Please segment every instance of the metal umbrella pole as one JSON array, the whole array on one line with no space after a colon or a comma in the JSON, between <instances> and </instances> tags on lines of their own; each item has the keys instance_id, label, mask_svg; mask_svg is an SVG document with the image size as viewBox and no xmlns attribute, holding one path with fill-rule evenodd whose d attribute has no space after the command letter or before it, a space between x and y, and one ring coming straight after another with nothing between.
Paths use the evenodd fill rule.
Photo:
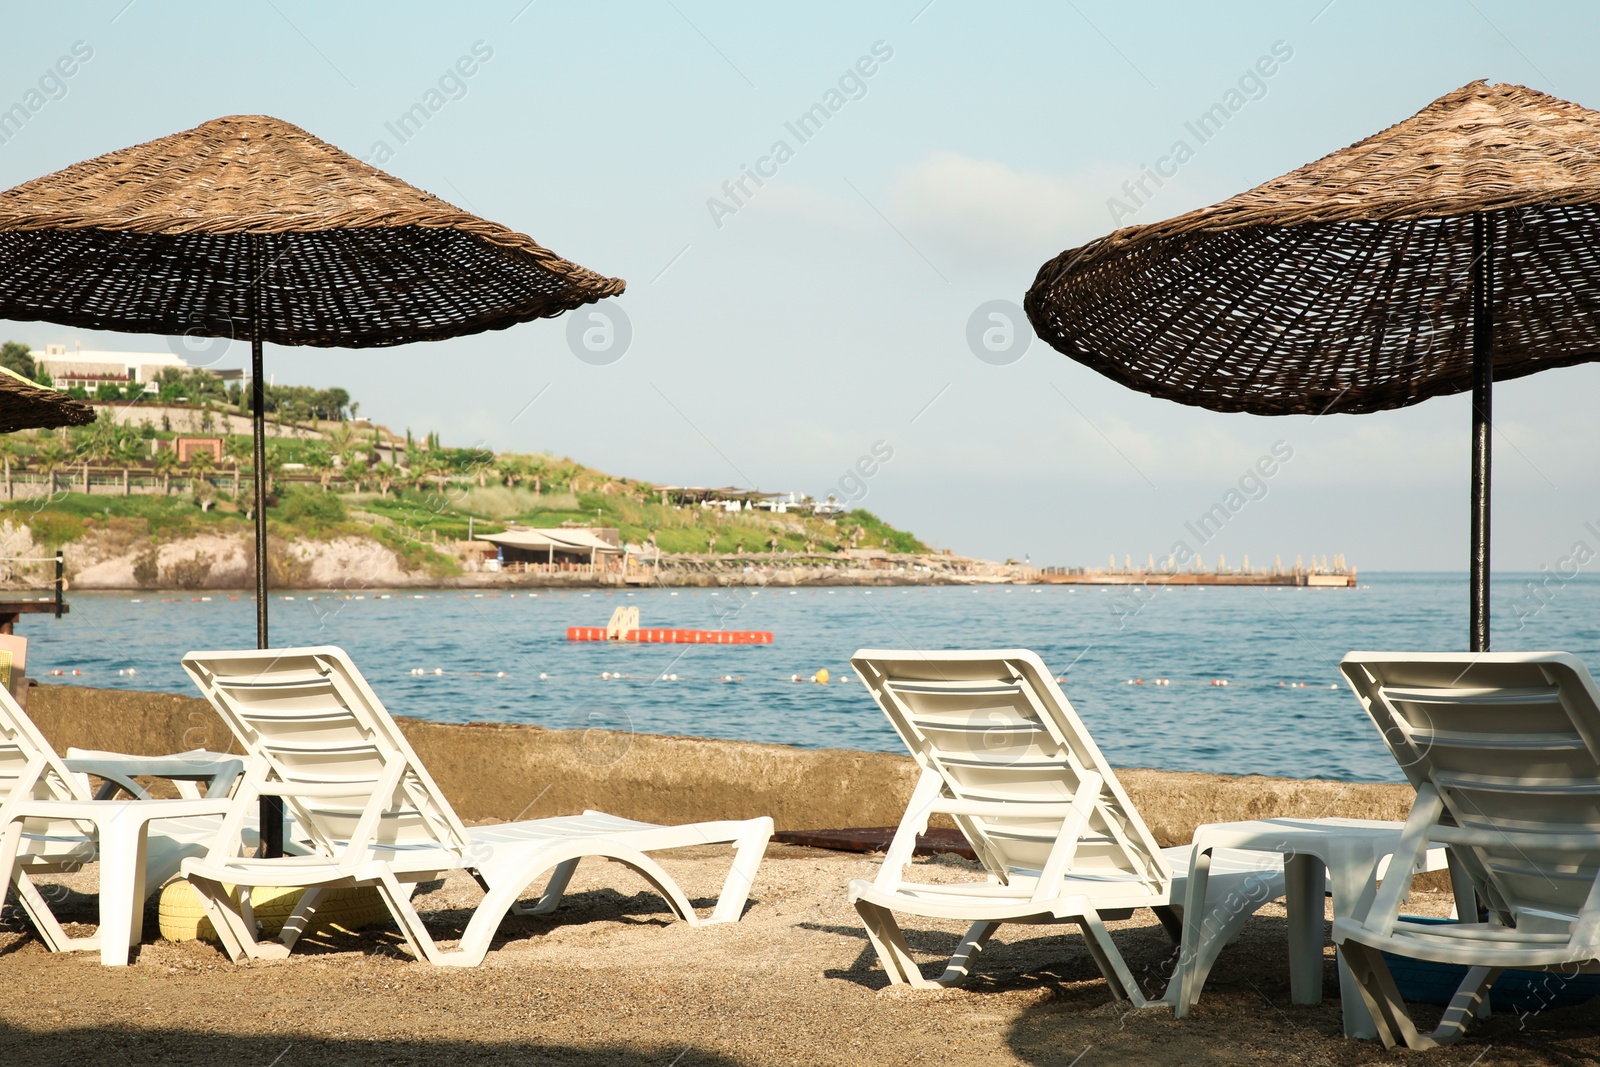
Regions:
<instances>
[{"instance_id":1,"label":"metal umbrella pole","mask_svg":"<svg viewBox=\"0 0 1600 1067\"><path fill-rule=\"evenodd\" d=\"M263 268L259 235L250 235L249 248L252 361L251 394L254 466L257 648L269 648L268 624L265 411L262 328ZM263 794L259 799L259 818L261 854L268 858L282 857L283 853L284 805L281 796Z\"/></svg>"},{"instance_id":2,"label":"metal umbrella pole","mask_svg":"<svg viewBox=\"0 0 1600 1067\"><path fill-rule=\"evenodd\" d=\"M1473 246L1472 295L1473 327L1472 443L1470 507L1469 606L1469 650L1476 653L1490 651L1490 567L1492 412L1494 357L1494 221L1491 215L1479 212L1473 216Z\"/></svg>"},{"instance_id":3,"label":"metal umbrella pole","mask_svg":"<svg viewBox=\"0 0 1600 1067\"><path fill-rule=\"evenodd\" d=\"M249 250L252 351L251 403L252 415L255 515L257 649L269 648L267 590L267 540L265 519L266 497L265 458L265 395L263 365L262 318L262 261L259 235L250 235Z\"/></svg>"}]
</instances>

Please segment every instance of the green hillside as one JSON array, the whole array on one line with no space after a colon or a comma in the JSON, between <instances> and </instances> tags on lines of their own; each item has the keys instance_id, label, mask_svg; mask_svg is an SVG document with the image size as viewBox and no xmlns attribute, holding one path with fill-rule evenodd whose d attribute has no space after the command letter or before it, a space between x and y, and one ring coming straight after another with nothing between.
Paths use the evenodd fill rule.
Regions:
<instances>
[{"instance_id":1,"label":"green hillside","mask_svg":"<svg viewBox=\"0 0 1600 1067\"><path fill-rule=\"evenodd\" d=\"M510 525L616 527L625 543L654 544L663 553L831 553L859 547L920 554L929 550L915 537L860 509L833 516L748 510L735 512L672 503L651 483L616 476L551 454L513 454L444 447L433 436L411 446L409 468L382 461L398 438L336 422L325 429L323 440L274 440L268 443L269 531L285 539L372 536L395 548L410 565L449 575L455 560L439 550L445 543L504 529ZM186 465L155 444L178 436L171 431L101 422L80 429L0 436L0 514L31 529L36 542L55 548L98 530L119 539L166 541L202 532L243 533L251 525L250 438L225 434L224 460L219 464L204 456Z\"/></svg>"}]
</instances>

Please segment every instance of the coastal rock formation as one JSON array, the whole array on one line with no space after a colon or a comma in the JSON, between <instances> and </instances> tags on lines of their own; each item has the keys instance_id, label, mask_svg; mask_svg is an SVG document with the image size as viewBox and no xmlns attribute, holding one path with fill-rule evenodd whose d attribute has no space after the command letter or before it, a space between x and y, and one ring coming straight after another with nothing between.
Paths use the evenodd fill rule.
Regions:
<instances>
[{"instance_id":1,"label":"coastal rock formation","mask_svg":"<svg viewBox=\"0 0 1600 1067\"><path fill-rule=\"evenodd\" d=\"M84 590L149 589L250 589L254 584L253 544L245 537L203 534L154 545L147 542L121 543L115 538L87 538L74 545L68 560L68 579L71 587ZM353 537L338 537L326 541L269 539L269 580L275 588L390 588L437 583L424 573L408 571L393 551L376 541Z\"/></svg>"}]
</instances>

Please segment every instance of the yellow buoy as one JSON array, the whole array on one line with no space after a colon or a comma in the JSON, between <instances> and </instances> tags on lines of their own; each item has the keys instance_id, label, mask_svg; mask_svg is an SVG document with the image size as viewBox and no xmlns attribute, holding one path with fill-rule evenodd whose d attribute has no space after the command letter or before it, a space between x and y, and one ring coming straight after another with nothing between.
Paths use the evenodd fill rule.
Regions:
<instances>
[{"instance_id":1,"label":"yellow buoy","mask_svg":"<svg viewBox=\"0 0 1600 1067\"><path fill-rule=\"evenodd\" d=\"M348 932L391 919L388 910L374 887L335 888L326 892L319 903L309 933ZM192 886L186 879L176 878L163 888L159 898L158 919L161 936L168 941L219 940ZM261 937L276 937L306 890L300 887L255 887L250 894Z\"/></svg>"},{"instance_id":2,"label":"yellow buoy","mask_svg":"<svg viewBox=\"0 0 1600 1067\"><path fill-rule=\"evenodd\" d=\"M813 678L814 683L825 685L828 684L830 676L827 668L822 668L817 671Z\"/></svg>"}]
</instances>

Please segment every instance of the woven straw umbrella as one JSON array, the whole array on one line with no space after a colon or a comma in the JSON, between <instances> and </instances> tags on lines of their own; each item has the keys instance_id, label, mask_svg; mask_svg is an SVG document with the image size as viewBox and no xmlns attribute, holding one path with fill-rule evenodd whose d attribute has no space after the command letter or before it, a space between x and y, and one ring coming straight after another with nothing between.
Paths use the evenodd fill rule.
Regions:
<instances>
[{"instance_id":1,"label":"woven straw umbrella","mask_svg":"<svg viewBox=\"0 0 1600 1067\"><path fill-rule=\"evenodd\" d=\"M472 215L355 158L288 123L266 116L232 116L86 161L0 193L0 319L49 321L89 329L250 339L252 349L257 615L258 646L268 647L264 394L263 343L368 348L463 336L547 317L623 292L624 284L567 261L520 233ZM281 850L281 820L263 798L263 825L269 855Z\"/></svg>"},{"instance_id":2,"label":"woven straw umbrella","mask_svg":"<svg viewBox=\"0 0 1600 1067\"><path fill-rule=\"evenodd\" d=\"M94 407L76 400L57 390L39 385L6 368L0 367L0 433L10 433L25 429L86 425L96 420Z\"/></svg>"},{"instance_id":3,"label":"woven straw umbrella","mask_svg":"<svg viewBox=\"0 0 1600 1067\"><path fill-rule=\"evenodd\" d=\"M89 329L250 339L255 446L258 641L267 647L263 343L368 348L461 336L551 316L621 292L625 284L565 260L522 234L472 215L363 162L286 122L265 116L234 116L92 159L0 193L0 319L49 321Z\"/></svg>"},{"instance_id":4,"label":"woven straw umbrella","mask_svg":"<svg viewBox=\"0 0 1600 1067\"><path fill-rule=\"evenodd\" d=\"M1402 123L1220 203L1158 223L1122 229L1045 263L1025 301L1037 334L1064 354L1133 389L1211 410L1275 415L1373 412L1469 390L1473 393L1469 631L1472 651L1489 649L1489 515L1492 382L1600 359L1600 114L1527 88L1479 81L1447 94Z\"/></svg>"}]
</instances>

